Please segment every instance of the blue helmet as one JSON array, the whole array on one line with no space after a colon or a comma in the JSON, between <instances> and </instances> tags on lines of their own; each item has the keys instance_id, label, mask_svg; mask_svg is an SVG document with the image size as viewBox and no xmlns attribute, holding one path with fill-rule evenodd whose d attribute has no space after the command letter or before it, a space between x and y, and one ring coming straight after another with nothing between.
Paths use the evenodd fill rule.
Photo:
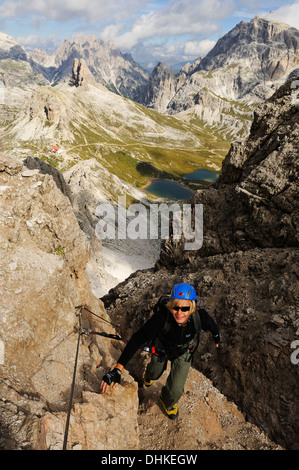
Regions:
<instances>
[{"instance_id":1,"label":"blue helmet","mask_svg":"<svg viewBox=\"0 0 299 470\"><path fill-rule=\"evenodd\" d=\"M179 284L176 284L172 289L171 293L170 298L175 299L184 299L186 300L197 301L197 298L195 290L193 286L189 284L183 283Z\"/></svg>"}]
</instances>

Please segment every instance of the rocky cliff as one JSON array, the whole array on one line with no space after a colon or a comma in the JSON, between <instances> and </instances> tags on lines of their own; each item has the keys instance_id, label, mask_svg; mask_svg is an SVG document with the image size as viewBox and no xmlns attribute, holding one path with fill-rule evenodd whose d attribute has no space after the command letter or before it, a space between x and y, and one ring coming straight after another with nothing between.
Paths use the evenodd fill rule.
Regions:
<instances>
[{"instance_id":1,"label":"rocky cliff","mask_svg":"<svg viewBox=\"0 0 299 470\"><path fill-rule=\"evenodd\" d=\"M105 320L109 320L101 302L92 294L86 267L92 256L91 243L79 226L73 210L71 193L62 176L57 170L41 161L27 159L26 162L1 154L0 159L0 203L1 207L0 250L1 269L0 278L1 299L0 303L1 341L0 390L1 396L0 445L2 449L62 449L75 362L79 322L77 306L84 305ZM68 448L120 448L133 449L138 448L136 384L128 377L118 394L105 400L98 393L99 376L116 360L118 343L105 339L99 342L90 337L82 338L78 360L74 397L76 411L71 417ZM112 326L83 310L81 318L83 326L110 333L114 332ZM113 413L116 399L126 403L126 416L118 423L117 413ZM94 430L89 433L90 415L94 420ZM131 431L124 440L126 426Z\"/></svg>"},{"instance_id":2,"label":"rocky cliff","mask_svg":"<svg viewBox=\"0 0 299 470\"><path fill-rule=\"evenodd\" d=\"M106 43L92 36L84 38L79 37L74 40L66 39L53 54L51 66L45 67L40 64L45 75L49 75L51 82L68 81L72 72L74 59L84 60L87 66L90 70L95 80L99 83L106 86L111 90L126 96L131 96L138 87L143 85L147 82L148 76L148 72L144 71L129 55L123 55L117 47L110 43ZM41 57L35 53L33 56L37 62ZM45 57L41 61L45 63Z\"/></svg>"},{"instance_id":3,"label":"rocky cliff","mask_svg":"<svg viewBox=\"0 0 299 470\"><path fill-rule=\"evenodd\" d=\"M219 40L215 46L199 64L195 71L202 70L208 71L213 70L231 65L237 60L241 60L240 66L242 67L246 64L254 73L258 77L267 85L267 81L274 81L284 77L291 72L296 65L298 65L299 53L298 47L299 43L299 30L281 22L262 18L257 16L249 22L243 21L238 24L229 32Z\"/></svg>"},{"instance_id":4,"label":"rocky cliff","mask_svg":"<svg viewBox=\"0 0 299 470\"><path fill-rule=\"evenodd\" d=\"M0 32L0 80L5 82L6 86L17 86L24 85L33 87L40 85L55 85L59 82L68 82L73 70L74 60L83 61L90 70L95 82L105 86L114 92L131 97L139 87L147 83L149 74L138 65L129 54L123 54L112 44L97 39L93 36L71 40L66 39L52 55L37 49L32 52L27 51L13 38Z\"/></svg>"},{"instance_id":5,"label":"rocky cliff","mask_svg":"<svg viewBox=\"0 0 299 470\"><path fill-rule=\"evenodd\" d=\"M257 109L249 138L243 143L234 143L223 163L222 174L219 182L204 191L198 191L194 197L192 204L203 204L204 214L204 235L202 248L197 252L184 251L184 240L170 240L163 245L160 261L154 270L136 273L125 283L110 292L103 300L114 321L120 321L124 332L127 324L131 325L129 332L140 326L151 313L151 309L159 295L169 292L173 284L182 281L194 284L198 293L200 305L207 309L216 320L222 333L222 344L217 354L204 333L195 362L196 368L208 376L225 396L237 403L249 421L261 427L277 442L288 448L298 448L298 387L298 364L291 360L293 342L298 340L299 329L298 310L298 190L299 106L291 100L294 92L291 79L267 101ZM136 369L132 366L132 375Z\"/></svg>"},{"instance_id":6,"label":"rocky cliff","mask_svg":"<svg viewBox=\"0 0 299 470\"><path fill-rule=\"evenodd\" d=\"M163 63L159 62L150 75L148 84L139 88L133 97L137 102L141 103L149 108L153 108L160 112L165 113L167 110L169 103L176 93L179 88L185 81L185 74L175 74L170 67L164 65Z\"/></svg>"},{"instance_id":7,"label":"rocky cliff","mask_svg":"<svg viewBox=\"0 0 299 470\"><path fill-rule=\"evenodd\" d=\"M203 59L199 58L193 65L185 66L178 74L173 74L170 69L160 64L151 74L149 81L135 98L145 105L153 107L169 114L174 114L190 120L202 121L211 126L215 125L226 135L230 134L234 136L243 137L248 134L255 106L271 96L276 89L298 68L299 56L299 31L283 23L257 17L249 22L243 21L218 40L217 44Z\"/></svg>"},{"instance_id":8,"label":"rocky cliff","mask_svg":"<svg viewBox=\"0 0 299 470\"><path fill-rule=\"evenodd\" d=\"M161 381L148 392L138 388L138 384L125 370L120 387L106 395L99 395L99 380L117 359L123 346L120 342L103 337L79 335L81 325L105 333L116 333L102 304L92 293L87 267L93 255L92 240L81 230L73 206L75 196L61 174L51 166L37 159L28 158L24 161L0 154L0 204L1 208L0 251L1 270L0 275L1 300L0 311L1 330L0 341L0 386L1 392L0 449L61 450L67 437L66 449L81 450L146 450L251 449L280 449L278 445L272 441L257 427L246 422L241 412L214 387L211 382L194 369L190 375L182 408L184 419L173 425L163 414L158 405L158 399ZM85 305L90 311L78 309L78 305ZM67 416L71 419L67 428ZM142 361L149 359L143 356Z\"/></svg>"}]
</instances>

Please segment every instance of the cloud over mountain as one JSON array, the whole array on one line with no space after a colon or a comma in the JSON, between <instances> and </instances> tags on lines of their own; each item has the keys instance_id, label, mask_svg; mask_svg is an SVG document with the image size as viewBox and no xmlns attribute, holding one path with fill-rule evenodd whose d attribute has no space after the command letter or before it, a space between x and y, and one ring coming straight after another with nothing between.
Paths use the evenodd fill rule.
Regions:
<instances>
[{"instance_id":1,"label":"cloud over mountain","mask_svg":"<svg viewBox=\"0 0 299 470\"><path fill-rule=\"evenodd\" d=\"M41 47L52 53L66 37L72 38L79 33L93 34L105 41L111 41L124 52L129 52L137 62L151 69L161 60L168 65L195 60L199 55L204 56L209 50L209 42L213 41L210 47L237 22L241 20L250 20L256 15L285 22L295 27L299 27L299 0L265 0L262 4L255 0L151 0L81 0L67 0L63 2L56 0L49 2L45 0L23 2L22 0L0 0L0 30L18 39L23 46L30 48Z\"/></svg>"}]
</instances>

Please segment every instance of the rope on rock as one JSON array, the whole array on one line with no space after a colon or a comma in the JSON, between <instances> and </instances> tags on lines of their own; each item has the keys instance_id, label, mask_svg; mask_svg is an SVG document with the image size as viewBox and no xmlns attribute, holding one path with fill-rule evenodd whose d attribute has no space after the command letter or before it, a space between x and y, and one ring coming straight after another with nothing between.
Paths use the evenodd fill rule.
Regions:
<instances>
[{"instance_id":1,"label":"rope on rock","mask_svg":"<svg viewBox=\"0 0 299 470\"><path fill-rule=\"evenodd\" d=\"M81 333L81 310L78 315L79 319L79 329L77 345L75 361L73 376L71 391L69 404L66 422L65 432L64 437L63 450L66 450L68 434L70 418L72 406L75 383L75 380L77 367L79 350L80 341Z\"/></svg>"},{"instance_id":2,"label":"rope on rock","mask_svg":"<svg viewBox=\"0 0 299 470\"><path fill-rule=\"evenodd\" d=\"M112 325L113 326L117 327L121 326L118 324L114 324L111 322L96 314L87 308L86 306L82 305L83 306L78 306L75 308L80 308L81 310L84 309L91 314L95 316L105 322Z\"/></svg>"},{"instance_id":3,"label":"rope on rock","mask_svg":"<svg viewBox=\"0 0 299 470\"><path fill-rule=\"evenodd\" d=\"M82 334L89 335L97 335L113 339L123 341L125 342L126 340L117 335L105 333L106 332L97 332L85 327L81 327L81 330Z\"/></svg>"},{"instance_id":4,"label":"rope on rock","mask_svg":"<svg viewBox=\"0 0 299 470\"><path fill-rule=\"evenodd\" d=\"M79 320L78 337L74 367L72 383L70 397L68 409L65 429L63 446L63 450L66 450L71 412L73 404L73 398L75 385L76 375L78 360L79 353L80 339L82 334L89 335L97 335L112 339L121 341L126 342L126 340L117 335L105 333L106 332L97 332L85 327L81 326L81 313L83 309L84 309L93 315L110 324L114 326L118 326L120 325L115 325L107 320L94 313L84 306L77 306L76 309L81 309L77 315Z\"/></svg>"}]
</instances>

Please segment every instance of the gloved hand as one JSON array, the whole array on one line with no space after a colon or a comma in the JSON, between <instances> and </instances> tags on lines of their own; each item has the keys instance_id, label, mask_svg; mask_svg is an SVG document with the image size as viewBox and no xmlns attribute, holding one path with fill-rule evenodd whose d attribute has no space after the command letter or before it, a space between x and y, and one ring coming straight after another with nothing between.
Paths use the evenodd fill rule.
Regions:
<instances>
[{"instance_id":1,"label":"gloved hand","mask_svg":"<svg viewBox=\"0 0 299 470\"><path fill-rule=\"evenodd\" d=\"M107 390L108 391L109 386L114 383L114 387L118 386L118 385L120 382L121 376L121 372L118 368L114 368L114 369L105 374L102 379L101 388L101 390L104 394Z\"/></svg>"}]
</instances>

